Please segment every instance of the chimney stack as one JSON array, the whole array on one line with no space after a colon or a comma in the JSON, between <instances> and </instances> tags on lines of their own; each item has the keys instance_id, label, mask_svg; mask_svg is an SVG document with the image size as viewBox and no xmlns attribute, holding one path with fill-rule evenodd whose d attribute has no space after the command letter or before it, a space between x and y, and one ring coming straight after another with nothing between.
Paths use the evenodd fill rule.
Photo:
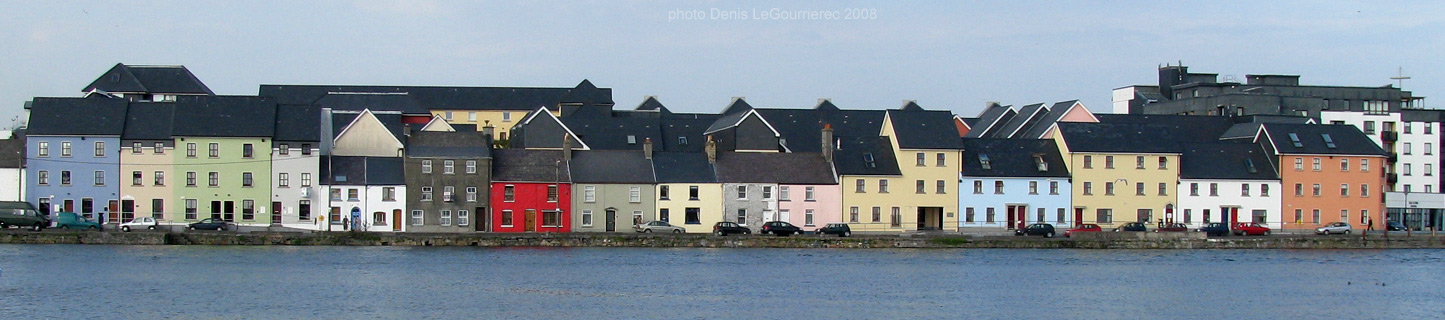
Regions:
<instances>
[{"instance_id":1,"label":"chimney stack","mask_svg":"<svg viewBox=\"0 0 1445 320\"><path fill-rule=\"evenodd\" d=\"M717 156L717 149L715 141L709 136L707 141L705 145L705 151L709 163L715 163Z\"/></svg>"},{"instance_id":2,"label":"chimney stack","mask_svg":"<svg viewBox=\"0 0 1445 320\"><path fill-rule=\"evenodd\" d=\"M564 161L570 163L572 156L572 142L570 134L564 134L564 140L562 143L562 149L563 157Z\"/></svg>"},{"instance_id":3,"label":"chimney stack","mask_svg":"<svg viewBox=\"0 0 1445 320\"><path fill-rule=\"evenodd\" d=\"M491 125L489 120L484 120L484 126L482 127L482 131L484 135L489 136L493 136L494 132L494 127Z\"/></svg>"},{"instance_id":4,"label":"chimney stack","mask_svg":"<svg viewBox=\"0 0 1445 320\"><path fill-rule=\"evenodd\" d=\"M645 159L651 160L653 157L653 143L649 138L645 138L643 145L643 150Z\"/></svg>"},{"instance_id":5,"label":"chimney stack","mask_svg":"<svg viewBox=\"0 0 1445 320\"><path fill-rule=\"evenodd\" d=\"M411 124L404 124L404 129L403 133L405 137L410 137L412 134L413 129L412 128Z\"/></svg>"},{"instance_id":6,"label":"chimney stack","mask_svg":"<svg viewBox=\"0 0 1445 320\"><path fill-rule=\"evenodd\" d=\"M834 130L832 129L830 124L825 123L821 133L821 150L823 157L826 162L833 162L834 151L833 134Z\"/></svg>"}]
</instances>

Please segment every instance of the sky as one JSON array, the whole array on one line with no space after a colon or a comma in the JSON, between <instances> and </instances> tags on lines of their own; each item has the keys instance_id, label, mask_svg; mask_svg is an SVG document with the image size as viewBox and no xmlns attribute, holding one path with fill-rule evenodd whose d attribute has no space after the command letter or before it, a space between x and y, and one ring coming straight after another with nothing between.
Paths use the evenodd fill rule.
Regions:
<instances>
[{"instance_id":1,"label":"sky","mask_svg":"<svg viewBox=\"0 0 1445 320\"><path fill-rule=\"evenodd\" d=\"M1166 1L1089 3L1081 1L810 2L534 1L28 1L0 0L0 121L24 120L23 103L34 97L73 96L114 64L184 65L218 94L255 95L260 84L344 84L572 87L584 79L612 89L617 109L632 109L650 94L675 112L719 112L736 96L759 108L811 108L823 97L846 109L887 109L913 99L924 107L974 117L989 100L1017 106L1078 99L1095 112L1109 112L1114 87L1157 84L1157 66L1182 63L1194 71L1244 78L1244 74L1298 74L1305 85L1383 86L1403 70L1405 88L1418 96L1435 97L1445 84L1445 3L1364 1ZM1425 107L1438 106L1427 97Z\"/></svg>"}]
</instances>

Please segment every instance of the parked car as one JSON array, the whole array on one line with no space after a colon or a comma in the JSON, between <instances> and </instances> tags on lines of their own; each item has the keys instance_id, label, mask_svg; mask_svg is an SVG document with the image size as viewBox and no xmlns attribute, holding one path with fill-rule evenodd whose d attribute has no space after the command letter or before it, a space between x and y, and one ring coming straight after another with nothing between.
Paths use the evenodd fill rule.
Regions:
<instances>
[{"instance_id":1,"label":"parked car","mask_svg":"<svg viewBox=\"0 0 1445 320\"><path fill-rule=\"evenodd\" d=\"M1071 237L1072 234L1083 232L1101 232L1102 228L1096 224L1084 224L1079 226L1065 231L1064 234L1065 237Z\"/></svg>"},{"instance_id":2,"label":"parked car","mask_svg":"<svg viewBox=\"0 0 1445 320\"><path fill-rule=\"evenodd\" d=\"M227 222L219 218L207 218L197 222L189 224L187 228L190 230L208 230L227 231Z\"/></svg>"},{"instance_id":3,"label":"parked car","mask_svg":"<svg viewBox=\"0 0 1445 320\"><path fill-rule=\"evenodd\" d=\"M1138 232L1144 232L1148 230L1145 224L1141 222L1131 222L1123 225L1112 230L1115 232L1125 231Z\"/></svg>"},{"instance_id":4,"label":"parked car","mask_svg":"<svg viewBox=\"0 0 1445 320\"><path fill-rule=\"evenodd\" d=\"M1406 231L1406 227L1401 223L1396 221L1389 221L1386 226L1386 230L1389 231Z\"/></svg>"},{"instance_id":5,"label":"parked car","mask_svg":"<svg viewBox=\"0 0 1445 320\"><path fill-rule=\"evenodd\" d=\"M46 215L42 214L33 208L29 203L23 202L8 202L0 202L0 228L7 228L10 226L25 227L29 227L36 231L42 230L50 225L51 221Z\"/></svg>"},{"instance_id":6,"label":"parked car","mask_svg":"<svg viewBox=\"0 0 1445 320\"><path fill-rule=\"evenodd\" d=\"M1206 233L1207 236L1223 236L1228 235L1231 231L1227 225L1223 223L1216 222L1214 223L1208 223L1201 227L1197 231Z\"/></svg>"},{"instance_id":7,"label":"parked car","mask_svg":"<svg viewBox=\"0 0 1445 320\"><path fill-rule=\"evenodd\" d=\"M1236 223L1233 228L1234 235L1268 235L1271 233L1271 229L1258 223L1251 222L1249 223Z\"/></svg>"},{"instance_id":8,"label":"parked car","mask_svg":"<svg viewBox=\"0 0 1445 320\"><path fill-rule=\"evenodd\" d=\"M129 232L133 228L142 228L150 230L155 230L158 226L158 221L151 217L138 217L128 222L122 223L119 227L122 232Z\"/></svg>"},{"instance_id":9,"label":"parked car","mask_svg":"<svg viewBox=\"0 0 1445 320\"><path fill-rule=\"evenodd\" d=\"M1041 235L1047 238L1052 238L1055 234L1055 229L1052 224L1044 223L1033 223L1024 228L1015 230L1015 236L1026 235L1030 236Z\"/></svg>"},{"instance_id":10,"label":"parked car","mask_svg":"<svg viewBox=\"0 0 1445 320\"><path fill-rule=\"evenodd\" d=\"M102 230L102 224L87 218L80 214L69 212L60 212L57 216L57 228L64 229L83 229Z\"/></svg>"},{"instance_id":11,"label":"parked car","mask_svg":"<svg viewBox=\"0 0 1445 320\"><path fill-rule=\"evenodd\" d=\"M751 230L736 223L730 222L718 222L713 227L713 234L720 236L725 236L731 234L751 234Z\"/></svg>"},{"instance_id":12,"label":"parked car","mask_svg":"<svg viewBox=\"0 0 1445 320\"><path fill-rule=\"evenodd\" d=\"M1352 226L1345 222L1334 222L1316 229L1316 234L1324 235L1325 234L1350 234L1352 230Z\"/></svg>"},{"instance_id":13,"label":"parked car","mask_svg":"<svg viewBox=\"0 0 1445 320\"><path fill-rule=\"evenodd\" d=\"M1154 232L1188 232L1188 226L1182 223L1169 223L1162 225L1164 226L1155 229Z\"/></svg>"},{"instance_id":14,"label":"parked car","mask_svg":"<svg viewBox=\"0 0 1445 320\"><path fill-rule=\"evenodd\" d=\"M640 224L634 227L636 232L645 233L660 232L683 233L685 232L684 228L677 226L670 225L668 222L662 221L651 221L646 223Z\"/></svg>"},{"instance_id":15,"label":"parked car","mask_svg":"<svg viewBox=\"0 0 1445 320\"><path fill-rule=\"evenodd\" d=\"M849 225L845 223L829 223L824 226L818 229L815 232L820 235L835 234L841 237L847 237L851 236L851 231Z\"/></svg>"},{"instance_id":16,"label":"parked car","mask_svg":"<svg viewBox=\"0 0 1445 320\"><path fill-rule=\"evenodd\" d=\"M784 221L772 221L764 224L760 230L760 234L766 234L771 233L779 236L783 236L801 234L802 232L801 228Z\"/></svg>"}]
</instances>

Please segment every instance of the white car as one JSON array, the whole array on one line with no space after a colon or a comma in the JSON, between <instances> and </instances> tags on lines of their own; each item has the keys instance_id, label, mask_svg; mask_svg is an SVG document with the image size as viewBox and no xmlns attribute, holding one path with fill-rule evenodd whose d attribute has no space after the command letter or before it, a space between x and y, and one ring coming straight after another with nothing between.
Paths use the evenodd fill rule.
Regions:
<instances>
[{"instance_id":1,"label":"white car","mask_svg":"<svg viewBox=\"0 0 1445 320\"><path fill-rule=\"evenodd\" d=\"M1316 234L1324 235L1325 234L1350 234L1352 230L1351 225L1345 222L1334 222L1329 224L1322 227L1316 229Z\"/></svg>"},{"instance_id":2,"label":"white car","mask_svg":"<svg viewBox=\"0 0 1445 320\"><path fill-rule=\"evenodd\" d=\"M133 228L143 228L153 230L158 227L158 221L151 217L138 217L128 222L120 224L120 229L124 232L129 232Z\"/></svg>"}]
</instances>

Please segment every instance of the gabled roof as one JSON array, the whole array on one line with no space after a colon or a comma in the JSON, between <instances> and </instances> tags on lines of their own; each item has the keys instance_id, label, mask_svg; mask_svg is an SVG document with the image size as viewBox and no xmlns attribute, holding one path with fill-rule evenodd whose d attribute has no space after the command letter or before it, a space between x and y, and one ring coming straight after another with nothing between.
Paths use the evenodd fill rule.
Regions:
<instances>
[{"instance_id":1,"label":"gabled roof","mask_svg":"<svg viewBox=\"0 0 1445 320\"><path fill-rule=\"evenodd\" d=\"M332 119L334 131L332 139L338 138L360 118L362 114L369 114L377 120L400 143L404 136L405 125L402 121L402 115L396 114L377 114L369 112L369 110L364 110L359 113L346 112L348 113L334 113Z\"/></svg>"},{"instance_id":2,"label":"gabled roof","mask_svg":"<svg viewBox=\"0 0 1445 320\"><path fill-rule=\"evenodd\" d=\"M1258 136L1262 126L1262 123L1240 123L1232 126L1220 136L1220 140L1235 139L1252 139Z\"/></svg>"},{"instance_id":3,"label":"gabled roof","mask_svg":"<svg viewBox=\"0 0 1445 320\"><path fill-rule=\"evenodd\" d=\"M812 110L825 111L837 111L842 110L830 101L832 100L824 98L819 100L818 104Z\"/></svg>"},{"instance_id":4,"label":"gabled roof","mask_svg":"<svg viewBox=\"0 0 1445 320\"><path fill-rule=\"evenodd\" d=\"M957 129L953 121L952 114L947 111L901 111L889 110L886 115L891 120L891 124L899 146L904 149L958 149L962 147L960 141L957 137Z\"/></svg>"},{"instance_id":5,"label":"gabled roof","mask_svg":"<svg viewBox=\"0 0 1445 320\"><path fill-rule=\"evenodd\" d=\"M770 153L728 152L718 154L716 166L718 181L726 183L768 183L791 184L836 184L836 178L832 169L819 153Z\"/></svg>"},{"instance_id":6,"label":"gabled roof","mask_svg":"<svg viewBox=\"0 0 1445 320\"><path fill-rule=\"evenodd\" d=\"M124 131L120 138L127 140L170 140L175 106L174 103L151 102L132 102L128 108Z\"/></svg>"},{"instance_id":7,"label":"gabled roof","mask_svg":"<svg viewBox=\"0 0 1445 320\"><path fill-rule=\"evenodd\" d=\"M419 131L453 132L458 131L450 124L446 122L444 118L439 115L433 115L429 121L418 130Z\"/></svg>"},{"instance_id":8,"label":"gabled roof","mask_svg":"<svg viewBox=\"0 0 1445 320\"><path fill-rule=\"evenodd\" d=\"M575 151L570 166L573 182L582 183L623 183L646 184L656 183L652 161L645 158L643 152L637 151L594 151Z\"/></svg>"},{"instance_id":9,"label":"gabled roof","mask_svg":"<svg viewBox=\"0 0 1445 320\"><path fill-rule=\"evenodd\" d=\"M388 111L411 115L426 115L430 112L421 106L412 96L406 93L382 93L360 92L330 92L320 97L314 104L322 108L330 108L334 110L345 110L352 111L371 110L375 112L381 112Z\"/></svg>"},{"instance_id":10,"label":"gabled roof","mask_svg":"<svg viewBox=\"0 0 1445 320\"><path fill-rule=\"evenodd\" d=\"M1016 135L1026 126L1034 124L1041 118L1050 111L1042 103L1027 105L1019 109L1018 114L1000 127L990 138L1015 138L1020 136Z\"/></svg>"},{"instance_id":11,"label":"gabled roof","mask_svg":"<svg viewBox=\"0 0 1445 320\"><path fill-rule=\"evenodd\" d=\"M429 110L499 110L530 111L542 106L555 107L575 88L543 87L453 87L431 86L370 86L348 85L261 85L257 95L275 97L280 104L310 104L331 92L378 92L407 93L421 106ZM606 104L611 104L611 88L598 88L599 96L606 96Z\"/></svg>"},{"instance_id":12,"label":"gabled roof","mask_svg":"<svg viewBox=\"0 0 1445 320\"><path fill-rule=\"evenodd\" d=\"M738 113L724 115L714 122L707 130L703 132L706 135L738 126L744 121L750 117L756 117L760 120L773 132L775 137L780 137L781 135L775 127L759 114L756 110L750 107L745 111Z\"/></svg>"},{"instance_id":13,"label":"gabled roof","mask_svg":"<svg viewBox=\"0 0 1445 320\"><path fill-rule=\"evenodd\" d=\"M84 135L119 136L123 133L128 106L127 100L96 95L86 98L33 98L28 125L29 135Z\"/></svg>"},{"instance_id":14,"label":"gabled roof","mask_svg":"<svg viewBox=\"0 0 1445 320\"><path fill-rule=\"evenodd\" d=\"M411 157L443 157L466 158L491 158L491 144L482 132L472 131L458 131L454 132L436 131L417 131L408 137L406 156Z\"/></svg>"},{"instance_id":15,"label":"gabled roof","mask_svg":"<svg viewBox=\"0 0 1445 320\"><path fill-rule=\"evenodd\" d=\"M1021 134L1014 135L1019 138L1036 139L1041 138L1057 123L1074 110L1080 110L1094 118L1094 122L1099 120L1090 112L1077 100L1070 100L1068 101L1059 102L1048 108L1048 112L1036 121L1030 126L1024 129Z\"/></svg>"},{"instance_id":16,"label":"gabled roof","mask_svg":"<svg viewBox=\"0 0 1445 320\"><path fill-rule=\"evenodd\" d=\"M311 105L278 105L274 140L281 141L315 142L321 140L320 125L320 109Z\"/></svg>"},{"instance_id":17,"label":"gabled roof","mask_svg":"<svg viewBox=\"0 0 1445 320\"><path fill-rule=\"evenodd\" d=\"M604 90L600 89L591 83L590 80L585 79L563 96L558 102L568 104L585 104L612 105L613 102L610 90Z\"/></svg>"},{"instance_id":18,"label":"gabled roof","mask_svg":"<svg viewBox=\"0 0 1445 320\"><path fill-rule=\"evenodd\" d=\"M668 109L654 96L647 96L639 105L635 110L644 111L653 111L668 112Z\"/></svg>"},{"instance_id":19,"label":"gabled roof","mask_svg":"<svg viewBox=\"0 0 1445 320\"><path fill-rule=\"evenodd\" d=\"M713 165L708 162L705 154L696 152L660 152L654 154L652 162L657 183L718 183Z\"/></svg>"},{"instance_id":20,"label":"gabled roof","mask_svg":"<svg viewBox=\"0 0 1445 320\"><path fill-rule=\"evenodd\" d=\"M571 181L569 165L565 162L561 151L554 150L497 149L493 151L493 174L492 181L497 182L551 182L558 181L566 183Z\"/></svg>"},{"instance_id":21,"label":"gabled roof","mask_svg":"<svg viewBox=\"0 0 1445 320\"><path fill-rule=\"evenodd\" d=\"M892 144L888 137L875 137L847 137L839 139L839 147L835 152L834 163L838 175L902 175L892 149Z\"/></svg>"},{"instance_id":22,"label":"gabled roof","mask_svg":"<svg viewBox=\"0 0 1445 320\"><path fill-rule=\"evenodd\" d=\"M971 124L971 130L965 137L973 138L986 137L990 130L997 131L999 127L1011 120L1016 113L1011 106L1003 106L996 104L991 104L980 113L975 123Z\"/></svg>"},{"instance_id":23,"label":"gabled roof","mask_svg":"<svg viewBox=\"0 0 1445 320\"><path fill-rule=\"evenodd\" d=\"M579 145L579 150L590 150L591 148L581 137L558 118L551 113L546 107L542 107L533 111L521 122L517 126L529 124L534 120L539 118L546 119L545 121L553 121L563 128Z\"/></svg>"},{"instance_id":24,"label":"gabled roof","mask_svg":"<svg viewBox=\"0 0 1445 320\"><path fill-rule=\"evenodd\" d=\"M781 137L787 140L788 150L795 152L821 152L821 131L826 124L834 129L835 145L836 140L847 137L877 137L881 130L885 112L884 110L840 110L776 109L755 109L781 132Z\"/></svg>"},{"instance_id":25,"label":"gabled roof","mask_svg":"<svg viewBox=\"0 0 1445 320\"><path fill-rule=\"evenodd\" d=\"M320 163L320 174L323 180L322 184L331 185L405 185L403 159L396 157L329 156L321 156Z\"/></svg>"},{"instance_id":26,"label":"gabled roof","mask_svg":"<svg viewBox=\"0 0 1445 320\"><path fill-rule=\"evenodd\" d=\"M1180 178L1187 179L1225 179L1248 180L1277 180L1278 177L1269 156L1259 144L1247 143L1211 142L1207 143L1184 143L1180 167Z\"/></svg>"},{"instance_id":27,"label":"gabled roof","mask_svg":"<svg viewBox=\"0 0 1445 320\"><path fill-rule=\"evenodd\" d=\"M723 111L719 113L724 115L740 113L749 110L753 109L753 107L745 101L743 97L734 97L730 103Z\"/></svg>"},{"instance_id":28,"label":"gabled roof","mask_svg":"<svg viewBox=\"0 0 1445 320\"><path fill-rule=\"evenodd\" d=\"M1265 123L1261 132L1265 136L1255 139L1268 138L1273 145L1276 154L1348 155L1386 156L1385 151L1377 145L1366 135L1353 125L1282 124L1274 123ZM1298 138L1300 147L1296 147L1291 134ZM1332 149L1329 145L1330 141L1335 145Z\"/></svg>"},{"instance_id":29,"label":"gabled roof","mask_svg":"<svg viewBox=\"0 0 1445 320\"><path fill-rule=\"evenodd\" d=\"M978 177L1069 177L1069 173L1054 141L1046 139L982 139L966 138L962 140L964 146L963 155L963 175ZM982 166L984 158L990 163L987 169ZM1043 161L1044 165L1040 171L1039 160Z\"/></svg>"},{"instance_id":30,"label":"gabled roof","mask_svg":"<svg viewBox=\"0 0 1445 320\"><path fill-rule=\"evenodd\" d=\"M272 98L252 96L180 96L177 100L175 109L173 136L228 137L274 137L275 131L277 105Z\"/></svg>"},{"instance_id":31,"label":"gabled roof","mask_svg":"<svg viewBox=\"0 0 1445 320\"><path fill-rule=\"evenodd\" d=\"M908 100L903 103L905 104L898 109L900 111L927 111L915 102L917 101Z\"/></svg>"},{"instance_id":32,"label":"gabled roof","mask_svg":"<svg viewBox=\"0 0 1445 320\"><path fill-rule=\"evenodd\" d=\"M122 93L185 94L199 94L210 95L214 93L184 66L163 66L129 65L118 63L82 90L82 92L89 92L93 90Z\"/></svg>"}]
</instances>

